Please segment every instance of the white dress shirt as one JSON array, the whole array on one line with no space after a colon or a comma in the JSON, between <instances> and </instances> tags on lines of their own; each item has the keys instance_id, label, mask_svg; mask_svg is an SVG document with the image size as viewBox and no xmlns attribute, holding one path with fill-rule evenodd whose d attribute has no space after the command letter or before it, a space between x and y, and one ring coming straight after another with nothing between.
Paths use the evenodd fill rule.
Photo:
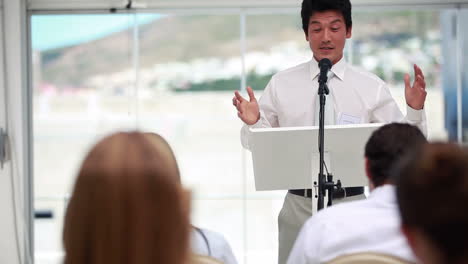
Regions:
<instances>
[{"instance_id":1,"label":"white dress shirt","mask_svg":"<svg viewBox=\"0 0 468 264\"><path fill-rule=\"evenodd\" d=\"M225 264L237 264L237 261L235 257L229 244L222 235L213 231L205 229L199 229L203 233L206 238L206 242L202 235L194 227L191 236L191 244L192 252L199 255L209 256L218 260Z\"/></svg>"},{"instance_id":2,"label":"white dress shirt","mask_svg":"<svg viewBox=\"0 0 468 264\"><path fill-rule=\"evenodd\" d=\"M409 247L404 236L400 230L400 218L396 200L395 187L387 184L377 188L371 192L368 199L340 204L324 209L313 216L304 224L291 252L287 264L299 264L324 263L342 255L363 252L373 252L393 255L412 262L416 260Z\"/></svg>"},{"instance_id":3,"label":"white dress shirt","mask_svg":"<svg viewBox=\"0 0 468 264\"><path fill-rule=\"evenodd\" d=\"M385 83L375 75L346 63L344 57L330 69L335 76L329 80L328 85L330 92L327 98L331 96L333 104L336 124L378 123L405 122L418 126L425 135L426 133L426 120L424 110L415 110L407 105L407 114L405 118L391 95L389 90ZM316 100L318 89L318 75L320 71L316 59L310 61L277 73L272 77L259 101L260 113L260 118L258 122L250 127L246 125L242 128L241 135L242 145L249 150L250 128L313 126L315 122Z\"/></svg>"}]
</instances>

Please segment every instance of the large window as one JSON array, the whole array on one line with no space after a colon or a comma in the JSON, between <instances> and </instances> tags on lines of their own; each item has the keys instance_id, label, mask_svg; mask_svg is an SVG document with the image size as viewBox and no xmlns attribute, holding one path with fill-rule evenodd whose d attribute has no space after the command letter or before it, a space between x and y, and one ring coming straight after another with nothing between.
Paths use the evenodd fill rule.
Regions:
<instances>
[{"instance_id":1,"label":"large window","mask_svg":"<svg viewBox=\"0 0 468 264\"><path fill-rule=\"evenodd\" d=\"M273 73L312 59L312 55L302 30L299 12L252 12L240 13L228 11L191 14L189 10L179 13L83 15L32 15L31 23L33 66L34 177L35 209L42 212L52 212L52 218L37 219L35 227L36 263L60 263L62 254L61 235L64 210L79 166L90 147L101 137L117 130L137 129L159 133L165 137L174 149L181 170L183 183L193 190L192 222L196 225L222 233L230 243L239 263L275 263L277 256L277 217L285 192L255 192L250 153L241 148L239 134L241 126L231 102L234 90L245 89L244 83L253 87L258 98ZM373 72L386 81L403 112L405 112L403 75L407 72L412 74L412 63L418 63L426 74L428 95L425 107L428 121L428 130L430 139L446 139L448 135L445 122L447 118L446 105L448 101L441 77L445 67L442 61L442 49L446 30L442 25L451 18L441 10L371 11L354 10L353 37L347 41L345 55L348 62Z\"/></svg>"}]
</instances>

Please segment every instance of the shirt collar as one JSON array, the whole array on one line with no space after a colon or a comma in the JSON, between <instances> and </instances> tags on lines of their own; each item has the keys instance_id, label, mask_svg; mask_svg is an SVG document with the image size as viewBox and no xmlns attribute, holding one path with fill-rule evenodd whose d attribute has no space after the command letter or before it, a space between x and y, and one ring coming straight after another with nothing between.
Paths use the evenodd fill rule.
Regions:
<instances>
[{"instance_id":1,"label":"shirt collar","mask_svg":"<svg viewBox=\"0 0 468 264\"><path fill-rule=\"evenodd\" d=\"M334 74L336 76L342 81L344 80L344 77L347 65L346 61L343 55L343 58L334 65L332 66L331 70ZM313 80L317 78L318 78L318 74L320 73L320 70L318 66L318 62L317 62L314 57L310 62L310 75L312 79Z\"/></svg>"},{"instance_id":2,"label":"shirt collar","mask_svg":"<svg viewBox=\"0 0 468 264\"><path fill-rule=\"evenodd\" d=\"M396 203L396 189L395 185L391 184L385 184L376 188L372 191L370 193L370 197L383 201L385 201L391 203Z\"/></svg>"}]
</instances>

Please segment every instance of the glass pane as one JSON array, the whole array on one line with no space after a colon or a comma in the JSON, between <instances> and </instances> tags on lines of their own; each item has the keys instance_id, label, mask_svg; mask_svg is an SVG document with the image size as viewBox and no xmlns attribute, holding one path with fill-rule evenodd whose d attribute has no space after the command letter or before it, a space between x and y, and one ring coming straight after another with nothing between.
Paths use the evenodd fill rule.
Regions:
<instances>
[{"instance_id":1,"label":"glass pane","mask_svg":"<svg viewBox=\"0 0 468 264\"><path fill-rule=\"evenodd\" d=\"M347 43L348 58L354 64L374 73L384 80L389 86L392 94L403 113L406 113L406 106L404 94L404 83L403 78L405 73L409 73L414 81L413 64L420 66L425 75L427 94L425 108L428 121L428 133L429 139L447 139L447 132L444 126L444 100L441 82L441 71L442 65L441 42L440 10L379 11L378 12L370 11L353 12L353 31L352 40Z\"/></svg>"},{"instance_id":2,"label":"glass pane","mask_svg":"<svg viewBox=\"0 0 468 264\"><path fill-rule=\"evenodd\" d=\"M126 30L134 24L132 15L34 15L31 20L33 75L33 115L34 137L34 186L36 210L51 210L54 218L37 220L35 242L36 263L59 263L62 253L61 238L63 215L69 193L82 160L93 143L102 136L118 129L135 128L135 113L132 100L135 73L132 62L132 30Z\"/></svg>"},{"instance_id":3,"label":"glass pane","mask_svg":"<svg viewBox=\"0 0 468 264\"><path fill-rule=\"evenodd\" d=\"M247 51L245 58L247 77L247 84L255 90L263 91L266 85L274 73L307 61L311 59L311 53L303 32L300 18L299 14L282 14L260 15L250 15L246 17L246 39ZM258 93L257 98L262 94Z\"/></svg>"},{"instance_id":4,"label":"glass pane","mask_svg":"<svg viewBox=\"0 0 468 264\"><path fill-rule=\"evenodd\" d=\"M138 118L139 128L161 134L168 140L174 150L180 167L183 184L192 190L195 199L193 213L197 225L219 232L227 237L239 261L242 259L245 239L242 232L244 211L242 200L243 184L242 155L239 134L240 124L231 100L234 90L240 89L241 72L240 35L240 22L239 15L194 15L154 14L159 18L139 26L139 75Z\"/></svg>"},{"instance_id":5,"label":"glass pane","mask_svg":"<svg viewBox=\"0 0 468 264\"><path fill-rule=\"evenodd\" d=\"M162 134L169 142L176 152L184 184L205 195L213 196L240 195L242 188L241 149L239 142L239 122L231 102L233 91L239 89L241 74L241 64L239 48L239 15L200 15L194 16L158 15L158 19L139 27L140 68L139 73L139 127L144 130Z\"/></svg>"},{"instance_id":6,"label":"glass pane","mask_svg":"<svg viewBox=\"0 0 468 264\"><path fill-rule=\"evenodd\" d=\"M278 263L278 234L277 221L278 215L283 204L282 195L277 199L273 199L269 197L252 199L246 201L247 206L246 225L247 223L246 232L246 243L248 251L247 256L248 263Z\"/></svg>"},{"instance_id":7,"label":"glass pane","mask_svg":"<svg viewBox=\"0 0 468 264\"><path fill-rule=\"evenodd\" d=\"M463 141L467 142L468 114L468 103L467 99L468 87L468 71L465 70L468 68L468 35L462 27L468 22L467 14L468 10L464 9L458 14L457 10L447 10L441 13L441 24L443 28L442 33L442 53L444 60L444 66L442 70L443 87L445 103L445 125L447 129L450 140L458 141L458 102L457 98L458 82L458 73L461 73L462 103L462 132L461 136ZM457 37L457 19L461 26L461 35ZM461 69L457 67L460 59L461 65ZM460 47L457 46L460 41Z\"/></svg>"},{"instance_id":8,"label":"glass pane","mask_svg":"<svg viewBox=\"0 0 468 264\"><path fill-rule=\"evenodd\" d=\"M246 84L254 89L256 98L260 98L264 89L274 73L307 61L311 59L311 52L303 32L299 13L295 14L273 14L251 15L246 16L246 52L245 56L246 72ZM286 191L256 191L252 163L252 157L250 151L245 151L247 179L246 188L248 197L247 204L247 257L248 263L276 263L278 259L278 233L277 220Z\"/></svg>"}]
</instances>

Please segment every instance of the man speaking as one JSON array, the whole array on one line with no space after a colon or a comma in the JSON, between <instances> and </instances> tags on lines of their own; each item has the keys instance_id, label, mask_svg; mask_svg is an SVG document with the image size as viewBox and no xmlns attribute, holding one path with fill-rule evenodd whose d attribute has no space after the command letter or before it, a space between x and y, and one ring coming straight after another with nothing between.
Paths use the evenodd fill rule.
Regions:
<instances>
[{"instance_id":1,"label":"man speaking","mask_svg":"<svg viewBox=\"0 0 468 264\"><path fill-rule=\"evenodd\" d=\"M303 31L312 52L311 60L275 74L268 83L261 98L257 100L251 87L247 88L249 99L243 98L237 90L233 99L233 104L236 108L240 119L245 123L241 131L241 141L243 146L249 150L250 128L318 126L319 105L318 100L318 79L320 71L318 62L326 57L333 64L330 70L332 74L328 79L329 94L327 98L325 125L373 123L406 122L417 126L426 135L426 120L423 108L426 96L424 75L418 66L414 65L414 82L410 85L410 77L407 73L404 78L405 84L406 116L404 116L393 99L385 82L373 74L348 64L342 56L346 40L352 36L351 4L349 0L303 0L301 12ZM299 231L303 224L312 215L311 200L312 191L308 190L289 190L278 218L279 238L279 264L285 263ZM350 187L345 190L348 197L341 200L352 200L357 197L363 197L363 187Z\"/></svg>"}]
</instances>

